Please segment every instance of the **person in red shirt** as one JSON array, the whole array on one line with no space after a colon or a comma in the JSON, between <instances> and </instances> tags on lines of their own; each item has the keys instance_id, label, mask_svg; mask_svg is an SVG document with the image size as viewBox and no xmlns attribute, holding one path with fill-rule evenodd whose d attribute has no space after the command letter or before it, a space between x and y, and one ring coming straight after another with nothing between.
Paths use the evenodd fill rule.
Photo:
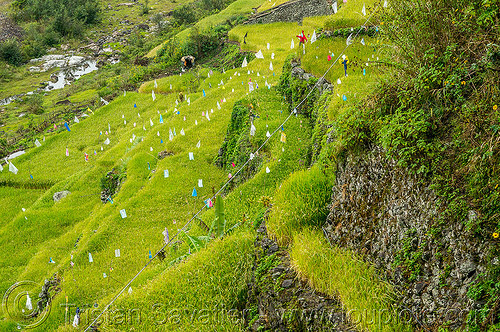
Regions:
<instances>
[{"instance_id":1,"label":"person in red shirt","mask_svg":"<svg viewBox=\"0 0 500 332\"><path fill-rule=\"evenodd\" d=\"M301 44L305 44L307 41L307 37L305 35L303 30L301 31L303 32L295 37L299 38L299 47Z\"/></svg>"}]
</instances>

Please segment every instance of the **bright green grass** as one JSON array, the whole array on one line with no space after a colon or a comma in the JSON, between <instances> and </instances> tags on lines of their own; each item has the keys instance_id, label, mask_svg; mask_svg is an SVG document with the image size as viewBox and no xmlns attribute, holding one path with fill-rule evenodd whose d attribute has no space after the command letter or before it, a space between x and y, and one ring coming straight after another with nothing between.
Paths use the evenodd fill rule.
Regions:
<instances>
[{"instance_id":1,"label":"bright green grass","mask_svg":"<svg viewBox=\"0 0 500 332\"><path fill-rule=\"evenodd\" d=\"M310 230L306 229L300 233L296 233L290 253L292 264L301 277L307 279L311 286L318 290L331 296L338 296L349 314L351 322L355 323L360 330L379 331L411 331L412 329L397 321L397 310L391 307L393 290L390 285L380 280L375 269L352 253L344 249L329 246L321 231Z\"/></svg>"},{"instance_id":2,"label":"bright green grass","mask_svg":"<svg viewBox=\"0 0 500 332\"><path fill-rule=\"evenodd\" d=\"M288 1L289 0L267 0L269 1L265 1L258 9L258 12L261 12L272 8Z\"/></svg>"},{"instance_id":3,"label":"bright green grass","mask_svg":"<svg viewBox=\"0 0 500 332\"><path fill-rule=\"evenodd\" d=\"M5 281L5 287L18 278L42 280L56 271L65 271L64 293L82 305L115 293L121 282L132 276L145 263L149 251L160 247L162 242L161 232L166 225L172 234L195 212L212 193L211 187L218 188L228 176L213 166L213 160L224 136L233 102L246 95L248 78L252 78L262 87L255 92L259 97L253 102L264 121L257 121L256 145L264 141L267 123L272 129L286 117L285 106L272 90L264 90L264 81L276 84L277 76L271 76L263 62L253 61L246 70L254 70L254 75L240 69L219 73L201 83L201 88L206 90L208 97L202 97L200 92L185 94L192 101L189 107L185 101L177 107L181 115L174 114L176 96L157 94L157 100L154 104L149 93L143 94L128 93L79 123L71 125L72 132L64 131L46 140L42 147L34 149L13 161L20 170L18 176L4 172L1 176L18 181L27 181L29 170L38 179L61 181L31 208L27 223L17 217L0 237L4 239L2 246L15 254L2 262L3 271L17 267L22 273L14 273ZM269 195L291 170L300 167L299 160L305 158L308 134L296 119L284 126L287 133L295 130L299 144L290 149L285 145L283 154L280 143L265 150L272 173L267 174L263 171L228 198L228 218L230 226L241 219L243 215L251 216L263 209L257 202L261 195ZM113 204L101 205L99 198L99 180L109 169L123 165L127 168L127 178ZM166 268L165 263L156 268L148 269L137 282L140 286ZM50 202L53 192L67 188L73 193L59 203ZM158 162L154 157L160 149L169 149L177 154ZM100 151L109 122L111 127L110 144ZM204 179L204 188L197 188L198 198L191 197L192 188L196 186L198 178ZM166 89L177 77L159 81L159 89ZM185 249L168 252L167 261L185 253ZM172 142L168 141L168 128L175 128L177 135ZM131 144L128 139L133 135L144 138L143 142ZM22 240L12 241L7 234L18 231ZM201 116L201 112L213 109L210 122ZM114 248L121 248L122 258L113 259ZM121 219L118 210L126 208L128 219ZM75 268L69 269L70 253L74 255ZM157 110L161 112L165 123L159 126ZM195 152L195 161L188 161L188 151ZM224 98L222 109L218 111L216 101ZM163 178L163 169L170 169L170 178ZM90 162L84 162L83 152L90 153ZM88 264L88 252L93 253L94 263ZM61 320L51 320L51 326L58 326ZM70 157L65 156L65 147L69 147ZM216 86L221 78L225 82L224 86ZM202 145L198 151L195 146L199 139ZM50 256L57 264L47 264ZM179 135L181 127L185 130L186 136ZM155 122L152 129L149 123L150 117ZM158 130L166 143L161 144ZM147 169L147 161L156 173ZM102 273L107 273L111 278L103 278ZM255 76L262 66L261 76ZM122 113L128 123L123 124ZM244 204L239 203L243 193ZM20 242L30 246L19 247ZM199 232L195 226L191 232ZM210 221L210 212L205 220ZM209 81L214 88L209 89Z\"/></svg>"},{"instance_id":4,"label":"bright green grass","mask_svg":"<svg viewBox=\"0 0 500 332\"><path fill-rule=\"evenodd\" d=\"M252 8L258 7L265 0L237 0L228 6L228 7L216 14L206 17L195 24L194 27L201 31L208 28L225 22L229 19L236 16L243 15L247 15L253 13ZM188 28L180 32L176 37L176 42L180 43L188 37L192 30L192 28ZM162 43L150 51L146 56L149 57L155 57L157 53L165 43Z\"/></svg>"},{"instance_id":5,"label":"bright green grass","mask_svg":"<svg viewBox=\"0 0 500 332\"><path fill-rule=\"evenodd\" d=\"M28 64L19 68L11 67L13 72L11 80L8 82L0 82L0 99L24 93L35 90L40 83L50 80L51 74L58 70L57 69L53 69L43 73L32 73L27 69L32 65Z\"/></svg>"},{"instance_id":6,"label":"bright green grass","mask_svg":"<svg viewBox=\"0 0 500 332\"><path fill-rule=\"evenodd\" d=\"M322 226L327 215L327 206L331 200L331 182L316 164L309 170L305 170L293 173L287 178L276 192L273 207L270 213L267 225L268 231L276 237L279 244L285 246L291 243L294 233L307 226Z\"/></svg>"},{"instance_id":7,"label":"bright green grass","mask_svg":"<svg viewBox=\"0 0 500 332\"><path fill-rule=\"evenodd\" d=\"M162 330L177 331L195 330L212 331L243 331L243 320L241 316L228 311L234 308L238 301L244 301L246 294L246 284L250 281L252 262L254 236L251 232L245 231L229 236L223 240L218 240L180 264L167 270L152 281L140 288L136 288L131 294L125 294L117 303L113 310L141 308L142 320L134 319L130 322L134 328L142 330L151 330L156 322ZM109 319L104 326L124 329L115 320Z\"/></svg>"},{"instance_id":8,"label":"bright green grass","mask_svg":"<svg viewBox=\"0 0 500 332\"><path fill-rule=\"evenodd\" d=\"M13 218L17 215L23 215L22 207L26 209L30 206L44 193L44 189L24 189L9 187L0 186L0 211L2 211L2 217L0 222L2 227ZM5 173L8 170L4 169Z\"/></svg>"},{"instance_id":9,"label":"bright green grass","mask_svg":"<svg viewBox=\"0 0 500 332\"><path fill-rule=\"evenodd\" d=\"M0 246L12 255L0 259L0 274L5 277L2 288L21 278L40 281L59 271L63 275L62 293L54 299L54 307L63 312L59 306L67 295L72 303L82 306L97 303L101 309L110 297L148 261L148 252L160 248L163 240L162 230L168 226L171 236L202 206L205 199L229 177L227 173L213 166L213 161L223 140L234 102L246 96L249 79L260 84L260 89L250 95L246 102L254 104L261 118L255 122L257 133L251 139L256 146L265 141L266 123L271 130L287 117L287 112L281 98L272 90L265 89L264 82L276 84L286 56L298 50L290 50L290 42L300 28L295 24L278 23L265 26L260 25L237 27L230 32L231 39L241 40L246 31L250 32L244 49L255 51L262 50L265 60L255 59L244 69L227 70L224 74L216 72L209 79L203 71L198 86L191 86L178 77L159 79L155 103L151 97L152 81L140 88L143 93L126 93L77 124L71 124L72 132L62 131L46 140L42 147L34 149L13 161L20 170L18 176L4 172L0 177L20 182L29 181L30 171L37 180L58 182L45 195L29 208L26 220L20 216L15 217L0 230ZM282 144L276 136L264 151L264 165L252 179L236 188L225 199L228 227L241 220L254 220L264 208L259 202L261 196L272 196L289 173L303 168L300 163L306 159L311 129L305 119L292 117L285 127L288 143ZM164 263L155 262L133 283L134 296L141 297L160 291L162 276L169 273L168 262L188 251L183 243L176 249L169 249ZM113 167L126 167L127 177L113 204L102 205L99 198L99 179ZM53 314L43 329L54 330L63 323L64 315ZM51 201L52 193L67 188L73 193L58 204ZM172 150L176 155L159 161L154 156L163 149ZM178 90L192 101L189 107L185 101L175 106ZM213 218L213 209L200 216L208 225ZM197 188L198 197L190 196L199 179L203 179L204 188ZM111 129L109 146L102 145L109 122ZM176 128L177 136L170 142L168 138L168 128ZM204 234L194 222L189 234ZM121 219L119 209L126 209L129 218ZM191 266L184 273L195 276L195 267ZM121 249L121 258L114 258L114 249ZM201 113L212 110L209 122ZM188 161L189 151L194 152L195 161ZM170 178L163 178L164 169L170 170ZM71 253L75 264L73 268L68 267ZM233 250L228 260L238 256L238 250ZM269 61L273 62L275 77L269 69ZM171 283L182 284L182 280L176 280L173 273ZM93 254L94 262L88 263L88 252ZM129 140L134 133L138 138L132 144ZM171 84L176 87L176 93L169 93ZM158 124L160 111L165 124ZM52 265L47 262L50 256L57 262ZM84 160L85 151L90 157L89 163ZM195 147L199 139L201 143L200 150ZM17 238L8 235L18 231ZM66 146L71 156L65 157ZM272 171L268 174L264 171L266 166ZM223 109L216 109L218 100ZM182 127L186 136L179 135ZM150 117L154 123L152 128L149 123ZM274 51L275 60L269 59ZM202 96L202 88L208 96ZM267 41L272 49L267 50ZM180 114L173 113L176 107ZM128 123L123 123L122 114ZM222 78L224 85L218 86Z\"/></svg>"}]
</instances>

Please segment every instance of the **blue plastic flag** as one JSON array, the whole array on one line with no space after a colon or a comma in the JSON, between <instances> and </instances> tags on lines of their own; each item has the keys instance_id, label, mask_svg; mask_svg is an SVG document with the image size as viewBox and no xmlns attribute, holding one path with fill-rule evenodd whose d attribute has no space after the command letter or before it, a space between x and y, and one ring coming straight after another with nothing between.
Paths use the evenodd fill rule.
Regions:
<instances>
[{"instance_id":1,"label":"blue plastic flag","mask_svg":"<svg viewBox=\"0 0 500 332\"><path fill-rule=\"evenodd\" d=\"M134 104L134 108L137 108L136 104Z\"/></svg>"},{"instance_id":2,"label":"blue plastic flag","mask_svg":"<svg viewBox=\"0 0 500 332\"><path fill-rule=\"evenodd\" d=\"M347 99L348 98L344 95L343 94L342 98L345 102Z\"/></svg>"},{"instance_id":3,"label":"blue plastic flag","mask_svg":"<svg viewBox=\"0 0 500 332\"><path fill-rule=\"evenodd\" d=\"M150 249L149 252L149 259L152 259L152 254Z\"/></svg>"},{"instance_id":4,"label":"blue plastic flag","mask_svg":"<svg viewBox=\"0 0 500 332\"><path fill-rule=\"evenodd\" d=\"M151 163L147 162L148 168L149 171L150 169L150 164Z\"/></svg>"},{"instance_id":5,"label":"blue plastic flag","mask_svg":"<svg viewBox=\"0 0 500 332\"><path fill-rule=\"evenodd\" d=\"M161 138L161 143L163 143L163 140Z\"/></svg>"},{"instance_id":6,"label":"blue plastic flag","mask_svg":"<svg viewBox=\"0 0 500 332\"><path fill-rule=\"evenodd\" d=\"M163 123L163 119L161 113L160 115L160 120L159 121L161 125Z\"/></svg>"},{"instance_id":7,"label":"blue plastic flag","mask_svg":"<svg viewBox=\"0 0 500 332\"><path fill-rule=\"evenodd\" d=\"M68 123L66 123L64 124L67 130L67 131L71 131L69 127Z\"/></svg>"},{"instance_id":8,"label":"blue plastic flag","mask_svg":"<svg viewBox=\"0 0 500 332\"><path fill-rule=\"evenodd\" d=\"M367 75L366 74L366 70L364 67L363 72L363 76Z\"/></svg>"},{"instance_id":9,"label":"blue plastic flag","mask_svg":"<svg viewBox=\"0 0 500 332\"><path fill-rule=\"evenodd\" d=\"M206 94L204 88L203 91L203 96L206 97Z\"/></svg>"},{"instance_id":10,"label":"blue plastic flag","mask_svg":"<svg viewBox=\"0 0 500 332\"><path fill-rule=\"evenodd\" d=\"M180 113L180 111L177 111L178 116Z\"/></svg>"},{"instance_id":11,"label":"blue plastic flag","mask_svg":"<svg viewBox=\"0 0 500 332\"><path fill-rule=\"evenodd\" d=\"M192 194L193 197L197 197L197 193L196 188L194 188Z\"/></svg>"},{"instance_id":12,"label":"blue plastic flag","mask_svg":"<svg viewBox=\"0 0 500 332\"><path fill-rule=\"evenodd\" d=\"M33 179L32 173L31 175L30 173L30 178Z\"/></svg>"}]
</instances>

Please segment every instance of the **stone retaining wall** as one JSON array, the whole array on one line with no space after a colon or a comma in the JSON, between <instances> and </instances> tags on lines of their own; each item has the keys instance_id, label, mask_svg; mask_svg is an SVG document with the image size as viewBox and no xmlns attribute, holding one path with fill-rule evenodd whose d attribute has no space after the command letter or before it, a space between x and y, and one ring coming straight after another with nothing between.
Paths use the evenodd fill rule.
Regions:
<instances>
[{"instance_id":1,"label":"stone retaining wall","mask_svg":"<svg viewBox=\"0 0 500 332\"><path fill-rule=\"evenodd\" d=\"M264 24L276 22L297 22L301 24L304 17L321 16L334 14L333 13L331 6L326 0L292 0L277 6L273 8L262 12L255 15L248 20L245 24Z\"/></svg>"}]
</instances>

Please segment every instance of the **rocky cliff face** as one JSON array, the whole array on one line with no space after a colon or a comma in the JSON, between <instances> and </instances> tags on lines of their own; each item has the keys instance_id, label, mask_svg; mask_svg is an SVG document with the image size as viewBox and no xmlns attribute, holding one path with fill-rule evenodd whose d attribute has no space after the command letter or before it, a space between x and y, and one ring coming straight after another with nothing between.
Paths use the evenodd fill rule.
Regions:
<instances>
[{"instance_id":1,"label":"rocky cliff face","mask_svg":"<svg viewBox=\"0 0 500 332\"><path fill-rule=\"evenodd\" d=\"M248 300L245 311L246 323L250 331L344 331L352 332L356 331L349 322L348 316L337 299L330 298L313 290L305 281L299 279L296 272L291 268L289 254L284 248L280 248L277 243L268 237L264 221L258 230L258 237L255 243L255 262L251 284L249 285Z\"/></svg>"},{"instance_id":2,"label":"rocky cliff face","mask_svg":"<svg viewBox=\"0 0 500 332\"><path fill-rule=\"evenodd\" d=\"M256 23L264 24L276 22L295 22L302 23L303 17L321 16L334 14L333 13L331 6L326 0L292 0L265 11L254 16L249 19L245 24L258 24Z\"/></svg>"},{"instance_id":3,"label":"rocky cliff face","mask_svg":"<svg viewBox=\"0 0 500 332\"><path fill-rule=\"evenodd\" d=\"M417 328L430 329L443 324L454 330L465 325L468 313L473 309L480 309L484 303L471 300L467 293L473 291L473 282L485 272L487 264L499 264L498 258L492 260L488 254L490 250L486 244L469 233L463 223L447 224L441 213L442 206L431 188L421 179L408 174L405 170L397 167L393 160L387 160L380 148L375 147L360 156L349 155L339 166L328 218L324 230L331 244L348 248L364 255L367 260L379 268L382 276L397 287L400 293L399 306L401 312L404 310ZM478 218L476 212L471 210L468 219Z\"/></svg>"}]
</instances>

